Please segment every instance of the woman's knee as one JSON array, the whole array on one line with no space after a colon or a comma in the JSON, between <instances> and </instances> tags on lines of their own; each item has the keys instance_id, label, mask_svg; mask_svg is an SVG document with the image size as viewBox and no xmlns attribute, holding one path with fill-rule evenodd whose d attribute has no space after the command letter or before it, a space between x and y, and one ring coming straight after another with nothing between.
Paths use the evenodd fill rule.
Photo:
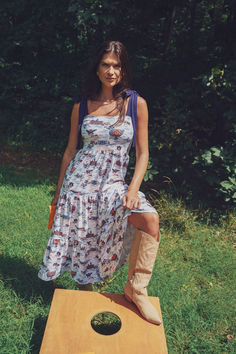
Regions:
<instances>
[{"instance_id":1,"label":"woman's knee","mask_svg":"<svg viewBox=\"0 0 236 354\"><path fill-rule=\"evenodd\" d=\"M147 215L146 222L146 228L149 234L155 238L159 243L160 239L159 224L159 215L154 213L151 213Z\"/></svg>"},{"instance_id":2,"label":"woman's knee","mask_svg":"<svg viewBox=\"0 0 236 354\"><path fill-rule=\"evenodd\" d=\"M160 241L159 222L159 215L155 213L132 213L132 215L128 217L129 222L135 227L147 233L155 238L158 242Z\"/></svg>"}]
</instances>

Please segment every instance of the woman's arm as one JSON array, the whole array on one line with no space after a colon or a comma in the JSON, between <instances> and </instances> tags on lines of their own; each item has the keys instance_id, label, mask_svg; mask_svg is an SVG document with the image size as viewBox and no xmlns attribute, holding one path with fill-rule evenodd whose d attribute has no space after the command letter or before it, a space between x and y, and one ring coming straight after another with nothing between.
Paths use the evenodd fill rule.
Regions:
<instances>
[{"instance_id":1,"label":"woman's arm","mask_svg":"<svg viewBox=\"0 0 236 354\"><path fill-rule=\"evenodd\" d=\"M140 201L137 195L138 192L146 171L148 163L149 158L148 139L148 111L147 104L144 98L138 96L137 107L137 121L136 140L135 144L136 148L136 162L134 174L130 184L128 188L128 191L122 200L123 202L123 206L129 209L136 208L140 206Z\"/></svg>"},{"instance_id":2,"label":"woman's arm","mask_svg":"<svg viewBox=\"0 0 236 354\"><path fill-rule=\"evenodd\" d=\"M79 103L75 103L77 104L74 104L71 116L71 125L68 143L63 156L61 164L58 182L56 192L54 197L51 203L51 205L56 205L59 197L60 191L62 185L66 170L70 162L73 158L75 155L77 151L78 131L78 127L79 107Z\"/></svg>"}]
</instances>

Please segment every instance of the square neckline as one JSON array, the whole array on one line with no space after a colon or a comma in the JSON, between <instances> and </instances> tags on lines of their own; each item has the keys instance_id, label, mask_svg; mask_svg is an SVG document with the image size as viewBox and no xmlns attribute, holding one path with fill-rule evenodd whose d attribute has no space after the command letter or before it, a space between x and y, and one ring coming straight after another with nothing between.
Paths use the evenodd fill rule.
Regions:
<instances>
[{"instance_id":1,"label":"square neckline","mask_svg":"<svg viewBox=\"0 0 236 354\"><path fill-rule=\"evenodd\" d=\"M119 117L119 115L110 116L108 115L94 115L88 114L84 117L89 117L87 116L92 117Z\"/></svg>"}]
</instances>

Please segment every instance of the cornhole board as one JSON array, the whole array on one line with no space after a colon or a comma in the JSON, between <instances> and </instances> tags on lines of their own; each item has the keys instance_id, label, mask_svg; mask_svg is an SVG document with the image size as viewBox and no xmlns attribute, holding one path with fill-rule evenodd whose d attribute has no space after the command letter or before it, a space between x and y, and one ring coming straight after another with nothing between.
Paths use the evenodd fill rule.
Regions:
<instances>
[{"instance_id":1,"label":"cornhole board","mask_svg":"<svg viewBox=\"0 0 236 354\"><path fill-rule=\"evenodd\" d=\"M168 353L163 324L159 325L152 324L143 319L135 305L127 301L124 296L120 294L102 293L88 291L55 289L53 298L45 330L40 350L40 354L118 354L164 354ZM116 314L121 319L121 327L119 331L114 334L108 335L99 334L91 327L91 319L100 312L110 312ZM161 311L158 297L149 297L149 301L156 307L161 317Z\"/></svg>"}]
</instances>

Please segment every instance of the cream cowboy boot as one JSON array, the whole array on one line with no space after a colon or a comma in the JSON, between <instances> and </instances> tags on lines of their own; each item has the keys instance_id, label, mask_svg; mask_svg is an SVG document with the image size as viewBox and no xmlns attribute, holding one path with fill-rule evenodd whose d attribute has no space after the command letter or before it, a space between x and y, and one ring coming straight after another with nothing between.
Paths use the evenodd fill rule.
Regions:
<instances>
[{"instance_id":1,"label":"cream cowboy boot","mask_svg":"<svg viewBox=\"0 0 236 354\"><path fill-rule=\"evenodd\" d=\"M159 245L155 238L141 230L137 229L135 233L131 248L129 260L129 264L128 281L125 286L124 290L124 294L126 298L129 302L133 302L138 308L143 317L150 322L156 324L160 324L162 322L156 309L151 303L148 298L147 290L146 289L150 280Z\"/></svg>"}]
</instances>

